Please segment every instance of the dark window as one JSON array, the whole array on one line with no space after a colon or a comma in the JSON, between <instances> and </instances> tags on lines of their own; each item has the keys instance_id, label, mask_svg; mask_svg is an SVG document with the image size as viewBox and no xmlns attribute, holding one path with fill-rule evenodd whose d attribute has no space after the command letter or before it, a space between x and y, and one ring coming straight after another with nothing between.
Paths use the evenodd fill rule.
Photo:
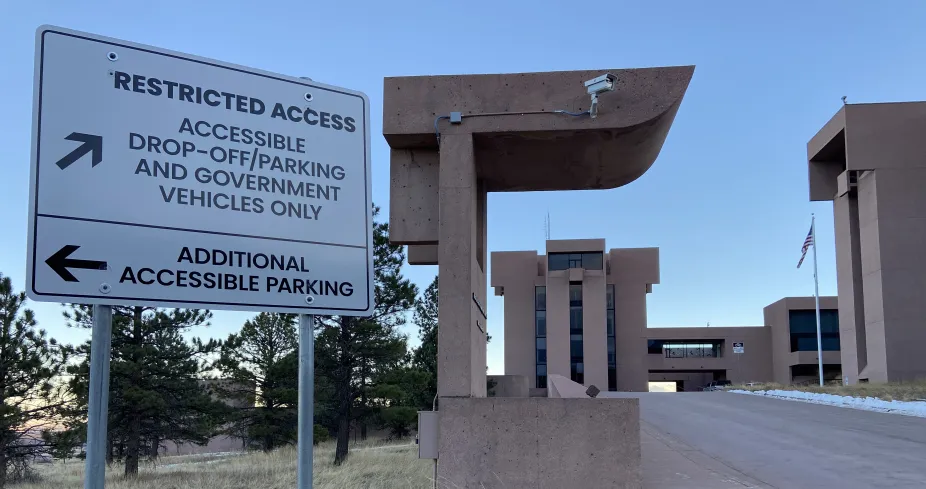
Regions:
<instances>
[{"instance_id":1,"label":"dark window","mask_svg":"<svg viewBox=\"0 0 926 489\"><path fill-rule=\"evenodd\" d=\"M570 334L570 352L571 358L573 362L582 361L583 357L583 338L582 334Z\"/></svg>"},{"instance_id":2,"label":"dark window","mask_svg":"<svg viewBox=\"0 0 926 489\"><path fill-rule=\"evenodd\" d=\"M791 341L791 351L817 351L816 324L816 310L789 310L789 325ZM820 323L822 346L823 351L836 351L840 349L839 333L838 310L822 309L820 313Z\"/></svg>"},{"instance_id":3,"label":"dark window","mask_svg":"<svg viewBox=\"0 0 926 489\"><path fill-rule=\"evenodd\" d=\"M547 381L546 368L547 359L546 336L546 288L538 285L535 289L535 347L536 369L537 373L535 386L538 388L546 388Z\"/></svg>"},{"instance_id":4,"label":"dark window","mask_svg":"<svg viewBox=\"0 0 926 489\"><path fill-rule=\"evenodd\" d=\"M573 363L571 366L571 377L573 381L580 384L584 384L584 364L580 362L578 363Z\"/></svg>"},{"instance_id":5,"label":"dark window","mask_svg":"<svg viewBox=\"0 0 926 489\"><path fill-rule=\"evenodd\" d=\"M722 357L722 351L724 340L714 339L684 340L667 340L647 340L647 346L648 354L664 354L666 358L703 358Z\"/></svg>"},{"instance_id":6,"label":"dark window","mask_svg":"<svg viewBox=\"0 0 926 489\"><path fill-rule=\"evenodd\" d=\"M616 337L614 287L613 283L606 286L606 305L607 309L606 314L607 322L606 326L608 361L608 391L617 391L616 362Z\"/></svg>"},{"instance_id":7,"label":"dark window","mask_svg":"<svg viewBox=\"0 0 926 489\"><path fill-rule=\"evenodd\" d=\"M550 271L565 270L569 268L569 261L568 254L550 253L548 257L548 270Z\"/></svg>"},{"instance_id":8,"label":"dark window","mask_svg":"<svg viewBox=\"0 0 926 489\"><path fill-rule=\"evenodd\" d=\"M570 306L573 307L577 306L582 307L582 286L581 281L577 283L570 283L569 292Z\"/></svg>"},{"instance_id":9,"label":"dark window","mask_svg":"<svg viewBox=\"0 0 926 489\"><path fill-rule=\"evenodd\" d=\"M602 270L604 263L602 252L582 252L580 253L550 253L548 256L548 270L553 271L574 268L580 268L588 270Z\"/></svg>"},{"instance_id":10,"label":"dark window","mask_svg":"<svg viewBox=\"0 0 926 489\"><path fill-rule=\"evenodd\" d=\"M603 270L603 253L583 253L582 260L582 268L588 270Z\"/></svg>"},{"instance_id":11,"label":"dark window","mask_svg":"<svg viewBox=\"0 0 926 489\"><path fill-rule=\"evenodd\" d=\"M543 365L547 363L547 357L546 338L541 337L536 339L536 348L537 354L536 363L539 365Z\"/></svg>"},{"instance_id":12,"label":"dark window","mask_svg":"<svg viewBox=\"0 0 926 489\"><path fill-rule=\"evenodd\" d=\"M584 372L583 363L584 359L583 344L583 316L582 293L582 282L571 282L569 287L570 303L570 350L571 380L580 383L584 383Z\"/></svg>"},{"instance_id":13,"label":"dark window","mask_svg":"<svg viewBox=\"0 0 926 489\"><path fill-rule=\"evenodd\" d=\"M537 365L536 372L537 381L536 384L537 388L547 388L547 365Z\"/></svg>"},{"instance_id":14,"label":"dark window","mask_svg":"<svg viewBox=\"0 0 926 489\"><path fill-rule=\"evenodd\" d=\"M583 315L582 306L576 307L570 307L570 332L577 332L581 333L583 328Z\"/></svg>"}]
</instances>

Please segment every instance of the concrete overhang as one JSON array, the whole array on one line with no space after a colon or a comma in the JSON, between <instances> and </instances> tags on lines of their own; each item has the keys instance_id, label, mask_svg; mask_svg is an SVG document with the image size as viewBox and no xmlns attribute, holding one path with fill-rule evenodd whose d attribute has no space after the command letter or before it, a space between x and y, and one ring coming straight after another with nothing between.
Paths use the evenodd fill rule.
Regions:
<instances>
[{"instance_id":1,"label":"concrete overhang","mask_svg":"<svg viewBox=\"0 0 926 489\"><path fill-rule=\"evenodd\" d=\"M438 134L472 133L478 174L488 192L517 191L608 189L619 187L637 179L651 167L660 151L694 72L694 66L633 69L610 69L558 72L477 75L420 76L385 78L384 85L383 135L392 149L393 192L397 170L402 166L437 163ZM589 110L590 99L583 82L606 73L615 75L614 90L600 95L598 117L575 117L553 113L559 109L577 113ZM456 125L439 118L451 112L461 112L463 121Z\"/></svg>"},{"instance_id":2,"label":"concrete overhang","mask_svg":"<svg viewBox=\"0 0 926 489\"><path fill-rule=\"evenodd\" d=\"M846 122L846 110L847 106L843 106L818 132L807 144L809 188L809 196L811 201L822 201L833 200L837 195L838 190L837 179L846 169L846 140L845 136Z\"/></svg>"}]
</instances>

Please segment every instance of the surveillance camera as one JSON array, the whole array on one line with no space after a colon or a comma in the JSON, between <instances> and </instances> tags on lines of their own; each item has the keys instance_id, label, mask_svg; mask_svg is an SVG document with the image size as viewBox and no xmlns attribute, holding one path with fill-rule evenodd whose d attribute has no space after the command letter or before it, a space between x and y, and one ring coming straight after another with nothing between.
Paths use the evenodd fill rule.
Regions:
<instances>
[{"instance_id":1,"label":"surveillance camera","mask_svg":"<svg viewBox=\"0 0 926 489\"><path fill-rule=\"evenodd\" d=\"M591 96L591 104L589 110L589 114L592 119L597 118L598 108L598 98L599 94L609 91L613 91L616 78L613 74L607 73L585 82L584 84L588 92Z\"/></svg>"},{"instance_id":2,"label":"surveillance camera","mask_svg":"<svg viewBox=\"0 0 926 489\"><path fill-rule=\"evenodd\" d=\"M609 73L597 77L587 81L584 84L587 90L590 95L596 95L608 91L612 91L614 88L613 84L616 79L617 78L613 75Z\"/></svg>"}]
</instances>

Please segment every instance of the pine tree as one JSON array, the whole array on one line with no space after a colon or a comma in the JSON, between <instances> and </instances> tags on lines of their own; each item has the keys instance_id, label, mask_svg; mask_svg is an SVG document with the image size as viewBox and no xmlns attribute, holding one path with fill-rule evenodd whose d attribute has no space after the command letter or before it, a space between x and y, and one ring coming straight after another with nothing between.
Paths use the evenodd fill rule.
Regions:
<instances>
[{"instance_id":1,"label":"pine tree","mask_svg":"<svg viewBox=\"0 0 926 489\"><path fill-rule=\"evenodd\" d=\"M350 423L361 414L361 425L368 420L371 382L380 372L398 365L406 355L405 339L397 330L405 321L404 313L412 307L417 292L415 286L400 273L405 259L403 246L390 244L388 236L388 224L376 222L374 226L374 273L376 306L373 316L364 318L340 316L317 317L316 361L318 374L330 382L333 390L333 406L330 407L337 437L335 464L340 464L347 458ZM380 210L374 206L374 217Z\"/></svg>"},{"instance_id":2,"label":"pine tree","mask_svg":"<svg viewBox=\"0 0 926 489\"><path fill-rule=\"evenodd\" d=\"M230 335L221 348L220 359L213 365L222 373L223 383L220 389L224 396L239 401L232 419L233 431L245 435L249 441L266 452L296 441L297 414L295 410L298 393L298 341L294 314L261 313L254 318L246 322L239 333Z\"/></svg>"},{"instance_id":3,"label":"pine tree","mask_svg":"<svg viewBox=\"0 0 926 489\"><path fill-rule=\"evenodd\" d=\"M46 332L37 328L37 323L32 310L22 308L26 300L25 292L15 293L10 279L0 274L0 489L21 477L28 468L27 464L38 451L47 451L48 447L41 437L41 432L51 428L62 402L59 390L55 384L55 379L61 372L66 359L65 352L54 339L48 338Z\"/></svg>"},{"instance_id":4,"label":"pine tree","mask_svg":"<svg viewBox=\"0 0 926 489\"><path fill-rule=\"evenodd\" d=\"M180 309L160 310L138 306L114 306L111 362L110 369L110 393L108 431L108 459L125 458L125 477L137 477L140 458L144 455L156 458L159 445L166 440L204 444L216 433L223 406L211 393L205 381L205 357L218 349L219 343L215 341L204 342L196 338L186 341L181 334L195 327L209 325L210 311ZM83 362L67 367L71 375L70 390L77 400L73 407L72 420L86 411L89 377L90 341L75 349L75 353L84 357ZM73 305L65 315L72 327L92 328L92 306Z\"/></svg>"},{"instance_id":5,"label":"pine tree","mask_svg":"<svg viewBox=\"0 0 926 489\"><path fill-rule=\"evenodd\" d=\"M416 368L428 374L427 393L430 397L435 396L437 391L437 354L438 302L439 291L438 279L437 275L422 296L416 300L413 322L419 327L419 338L421 342L418 348L414 351L413 362ZM429 405L420 407L428 407Z\"/></svg>"}]
</instances>

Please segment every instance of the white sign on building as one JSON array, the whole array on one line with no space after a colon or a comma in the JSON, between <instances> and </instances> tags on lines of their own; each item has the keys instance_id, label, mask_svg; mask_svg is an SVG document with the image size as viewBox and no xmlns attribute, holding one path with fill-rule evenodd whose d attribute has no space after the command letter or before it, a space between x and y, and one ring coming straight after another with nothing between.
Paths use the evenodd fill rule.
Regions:
<instances>
[{"instance_id":1,"label":"white sign on building","mask_svg":"<svg viewBox=\"0 0 926 489\"><path fill-rule=\"evenodd\" d=\"M37 31L28 256L28 295L38 301L190 307L367 316L374 306L369 113L369 99L359 92L132 43L44 25Z\"/></svg>"},{"instance_id":2,"label":"white sign on building","mask_svg":"<svg viewBox=\"0 0 926 489\"><path fill-rule=\"evenodd\" d=\"M744 342L734 342L733 345L733 353L738 354L743 354L744 352Z\"/></svg>"}]
</instances>

